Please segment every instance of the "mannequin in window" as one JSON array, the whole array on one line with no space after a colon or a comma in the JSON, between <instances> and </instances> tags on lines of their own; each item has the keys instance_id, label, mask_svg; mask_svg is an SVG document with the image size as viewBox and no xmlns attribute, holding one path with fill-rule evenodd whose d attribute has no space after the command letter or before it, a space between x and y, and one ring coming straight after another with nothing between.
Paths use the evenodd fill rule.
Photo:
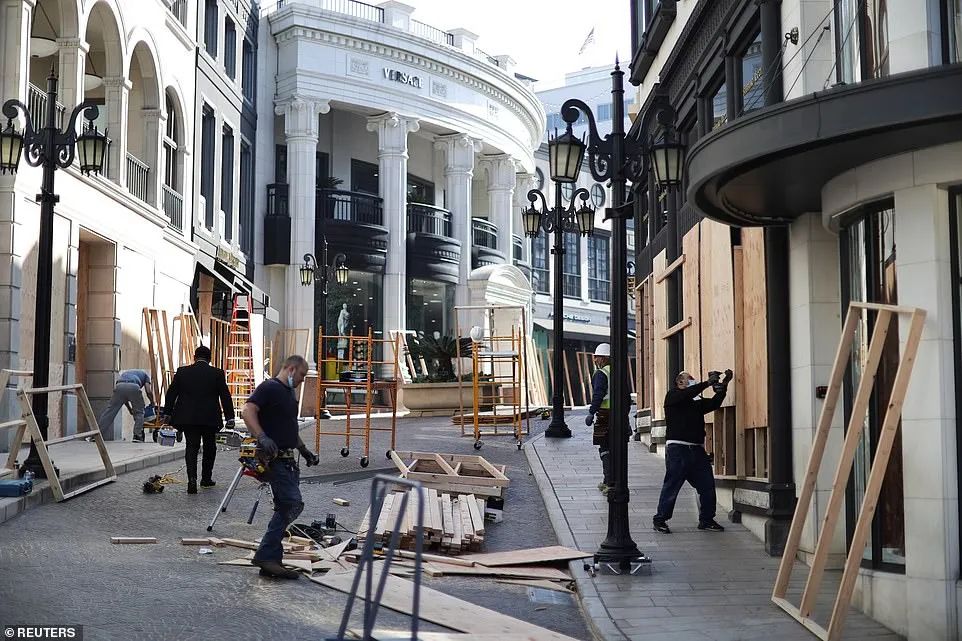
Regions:
<instances>
[{"instance_id":1,"label":"mannequin in window","mask_svg":"<svg viewBox=\"0 0 962 641\"><path fill-rule=\"evenodd\" d=\"M337 321L337 327L339 335L343 338L338 339L337 347L339 360L343 360L345 357L345 351L348 345L348 340L343 337L348 335L350 324L350 315L347 308L347 304L343 302Z\"/></svg>"}]
</instances>

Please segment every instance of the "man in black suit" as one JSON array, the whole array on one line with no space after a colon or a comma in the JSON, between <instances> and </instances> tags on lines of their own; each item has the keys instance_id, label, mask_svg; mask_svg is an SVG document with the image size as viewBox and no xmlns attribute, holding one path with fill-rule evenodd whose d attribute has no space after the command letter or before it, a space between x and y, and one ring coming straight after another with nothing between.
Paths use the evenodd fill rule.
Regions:
<instances>
[{"instance_id":1,"label":"man in black suit","mask_svg":"<svg viewBox=\"0 0 962 641\"><path fill-rule=\"evenodd\" d=\"M208 347L201 345L195 351L195 364L178 368L166 393L164 414L169 418L171 424L186 435L186 463L188 479L188 494L197 494L196 474L198 453L203 440L202 473L200 487L212 487L216 484L211 477L216 454L216 435L222 426L221 409L228 428L234 427L234 410L224 371L210 365L211 352Z\"/></svg>"}]
</instances>

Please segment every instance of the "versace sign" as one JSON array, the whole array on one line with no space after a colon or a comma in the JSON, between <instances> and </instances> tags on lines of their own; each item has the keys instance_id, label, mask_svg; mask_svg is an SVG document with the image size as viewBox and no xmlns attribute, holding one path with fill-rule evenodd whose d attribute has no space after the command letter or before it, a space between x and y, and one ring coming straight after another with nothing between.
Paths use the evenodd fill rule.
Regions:
<instances>
[{"instance_id":1,"label":"versace sign","mask_svg":"<svg viewBox=\"0 0 962 641\"><path fill-rule=\"evenodd\" d=\"M422 82L420 77L408 73L386 68L384 68L383 71L385 79L404 84L420 89L422 86Z\"/></svg>"}]
</instances>

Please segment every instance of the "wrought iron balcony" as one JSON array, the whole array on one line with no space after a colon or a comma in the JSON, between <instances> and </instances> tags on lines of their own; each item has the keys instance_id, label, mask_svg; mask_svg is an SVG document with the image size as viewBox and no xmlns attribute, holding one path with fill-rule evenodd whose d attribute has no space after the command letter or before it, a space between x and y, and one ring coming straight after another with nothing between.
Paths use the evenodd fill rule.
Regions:
<instances>
[{"instance_id":1,"label":"wrought iron balcony","mask_svg":"<svg viewBox=\"0 0 962 641\"><path fill-rule=\"evenodd\" d=\"M478 218L472 218L473 236L473 245L494 250L498 250L497 239L497 226L484 219Z\"/></svg>"},{"instance_id":2,"label":"wrought iron balcony","mask_svg":"<svg viewBox=\"0 0 962 641\"><path fill-rule=\"evenodd\" d=\"M419 203L409 203L407 207L407 227L409 233L419 233L430 234L451 238L452 231L451 213L443 208Z\"/></svg>"},{"instance_id":3,"label":"wrought iron balcony","mask_svg":"<svg viewBox=\"0 0 962 641\"><path fill-rule=\"evenodd\" d=\"M183 231L183 196L171 188L167 185L163 185L163 209L168 219L168 223L170 227L179 231Z\"/></svg>"},{"instance_id":4,"label":"wrought iron balcony","mask_svg":"<svg viewBox=\"0 0 962 641\"><path fill-rule=\"evenodd\" d=\"M126 155L127 167L127 171L126 182L128 191L134 196L144 202L148 202L149 185L150 167L145 163L128 152Z\"/></svg>"},{"instance_id":5,"label":"wrought iron balcony","mask_svg":"<svg viewBox=\"0 0 962 641\"><path fill-rule=\"evenodd\" d=\"M383 226L383 203L381 198L366 193L326 189L318 189L316 193L316 206L318 215L323 217L324 221L331 221L335 223L356 223Z\"/></svg>"}]
</instances>

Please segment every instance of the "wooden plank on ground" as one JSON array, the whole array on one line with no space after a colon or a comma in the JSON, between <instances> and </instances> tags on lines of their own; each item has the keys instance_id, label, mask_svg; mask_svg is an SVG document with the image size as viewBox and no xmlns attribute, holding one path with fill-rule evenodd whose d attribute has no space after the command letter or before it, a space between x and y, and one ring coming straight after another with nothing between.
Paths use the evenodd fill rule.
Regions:
<instances>
[{"instance_id":1,"label":"wooden plank on ground","mask_svg":"<svg viewBox=\"0 0 962 641\"><path fill-rule=\"evenodd\" d=\"M423 564L423 571L431 576L459 575L470 576L480 576L551 580L571 580L571 576L561 569L548 567L528 566L502 566L492 567L476 565L472 567L468 567L432 561L433 562Z\"/></svg>"},{"instance_id":2,"label":"wooden plank on ground","mask_svg":"<svg viewBox=\"0 0 962 641\"><path fill-rule=\"evenodd\" d=\"M111 544L155 544L159 541L154 537L111 537Z\"/></svg>"},{"instance_id":3,"label":"wooden plank on ground","mask_svg":"<svg viewBox=\"0 0 962 641\"><path fill-rule=\"evenodd\" d=\"M419 618L461 632L498 635L501 640L507 635L527 635L532 641L577 641L571 637L507 616L421 585L420 590ZM414 586L413 582L395 577L388 577L380 605L410 616ZM309 578L315 583L346 593L350 592L354 578L350 573ZM362 590L357 596L362 600L364 595Z\"/></svg>"},{"instance_id":4,"label":"wooden plank on ground","mask_svg":"<svg viewBox=\"0 0 962 641\"><path fill-rule=\"evenodd\" d=\"M537 563L545 563L566 561L585 558L594 556L592 552L583 552L572 548L561 546L546 546L548 547L534 548L503 552L467 555L464 558L477 564L481 564L489 567L494 566L510 566Z\"/></svg>"},{"instance_id":5,"label":"wooden plank on ground","mask_svg":"<svg viewBox=\"0 0 962 641\"><path fill-rule=\"evenodd\" d=\"M557 591L571 594L575 591L565 586L565 583L555 581L540 579L496 579L496 583L519 585Z\"/></svg>"},{"instance_id":6,"label":"wooden plank on ground","mask_svg":"<svg viewBox=\"0 0 962 641\"><path fill-rule=\"evenodd\" d=\"M181 538L181 544L186 546L203 545L211 545L211 538Z\"/></svg>"}]
</instances>

